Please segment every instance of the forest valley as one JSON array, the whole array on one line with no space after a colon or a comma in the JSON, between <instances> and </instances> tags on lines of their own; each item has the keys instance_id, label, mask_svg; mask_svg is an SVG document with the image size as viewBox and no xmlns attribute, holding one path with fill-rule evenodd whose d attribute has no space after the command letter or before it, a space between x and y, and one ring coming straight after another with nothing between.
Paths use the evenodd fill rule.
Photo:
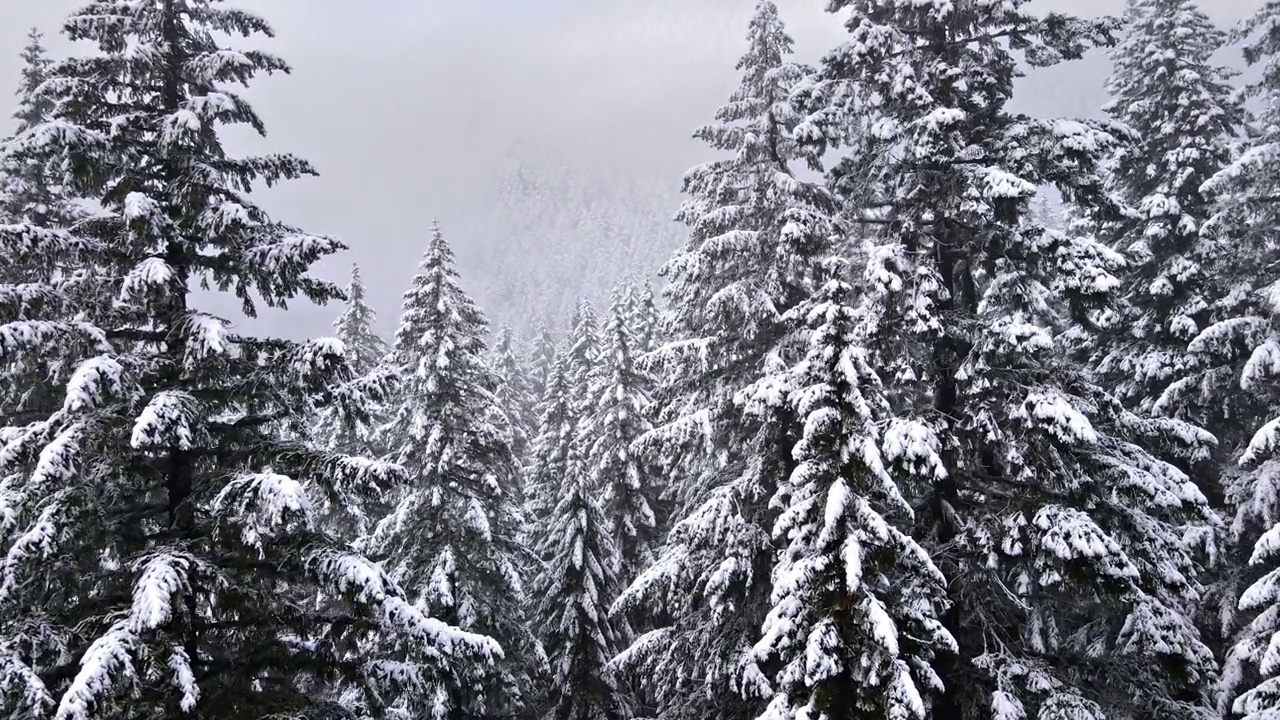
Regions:
<instances>
[{"instance_id":1,"label":"forest valley","mask_svg":"<svg viewBox=\"0 0 1280 720\"><path fill-rule=\"evenodd\" d=\"M594 720L1277 720L1280 711L1280 0L1231 31L1215 27L1191 0L1130 0L1122 18L1083 19L1040 11L1033 0L827 0L848 33L814 68L799 64L774 4L759 0L748 29L738 88L697 136L719 156L684 176L686 243L654 277L619 286L606 310L581 301L563 333L539 326L492 331L459 280L446 228L431 226L392 341L379 337L358 271L344 288L308 273L344 245L271 218L251 191L316 171L293 155L234 157L223 150L220 127L264 125L238 91L257 74L288 71L284 59L222 43L272 35L266 21L213 0L95 0L66 19L63 32L90 52L55 61L33 31L20 84L17 131L0 148L0 717L15 720L517 719ZM1024 68L1070 62L1103 47L1115 62L1103 121L1029 117L1007 109ZM342 304L334 338L297 341L237 332L235 321L301 301ZM1213 62L1222 48L1242 52L1256 82ZM243 318L202 311L211 296L235 298Z\"/></svg>"}]
</instances>

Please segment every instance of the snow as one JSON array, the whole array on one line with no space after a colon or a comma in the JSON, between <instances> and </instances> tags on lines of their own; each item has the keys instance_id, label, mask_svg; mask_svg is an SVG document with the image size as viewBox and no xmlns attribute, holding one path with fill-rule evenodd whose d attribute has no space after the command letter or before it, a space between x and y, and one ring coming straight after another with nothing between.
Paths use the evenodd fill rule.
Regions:
<instances>
[{"instance_id":1,"label":"snow","mask_svg":"<svg viewBox=\"0 0 1280 720\"><path fill-rule=\"evenodd\" d=\"M142 302L165 289L171 289L176 277L174 269L160 257L147 257L131 269L122 282L119 297L121 302L137 301Z\"/></svg>"},{"instance_id":2,"label":"snow","mask_svg":"<svg viewBox=\"0 0 1280 720\"><path fill-rule=\"evenodd\" d=\"M130 684L137 678L132 658L137 642L137 636L122 623L118 623L92 642L79 663L80 668L61 698L53 720L97 720L98 716L94 711L100 700L123 684Z\"/></svg>"},{"instance_id":3,"label":"snow","mask_svg":"<svg viewBox=\"0 0 1280 720\"><path fill-rule=\"evenodd\" d=\"M130 612L130 630L135 633L141 633L161 627L169 621L173 613L173 604L177 596L188 591L187 574L190 570L191 562L189 558L179 555L162 553L140 561L135 568L138 574L133 590L132 604Z\"/></svg>"},{"instance_id":4,"label":"snow","mask_svg":"<svg viewBox=\"0 0 1280 720\"><path fill-rule=\"evenodd\" d=\"M164 391L153 397L138 416L133 425L130 444L135 449L165 449L171 446L185 450L191 448L193 440L192 425L196 418L197 403L189 394L178 391Z\"/></svg>"},{"instance_id":5,"label":"snow","mask_svg":"<svg viewBox=\"0 0 1280 720\"><path fill-rule=\"evenodd\" d=\"M79 365L68 381L63 407L64 413L73 414L95 409L100 407L110 398L122 390L124 367L113 357L104 355L92 358Z\"/></svg>"}]
</instances>

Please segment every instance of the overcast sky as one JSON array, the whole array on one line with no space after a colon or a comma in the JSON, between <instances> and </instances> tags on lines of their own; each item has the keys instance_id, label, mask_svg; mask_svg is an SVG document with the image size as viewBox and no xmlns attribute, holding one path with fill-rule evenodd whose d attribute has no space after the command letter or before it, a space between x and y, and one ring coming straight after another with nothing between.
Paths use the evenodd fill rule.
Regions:
<instances>
[{"instance_id":1,"label":"overcast sky","mask_svg":"<svg viewBox=\"0 0 1280 720\"><path fill-rule=\"evenodd\" d=\"M237 5L264 14L279 34L267 47L293 64L293 75L260 80L251 94L271 133L264 147L297 153L315 162L322 176L273 190L267 203L284 220L313 231L338 235L353 249L325 272L340 277L352 260L359 262L371 286L371 295L388 328L426 239L424 231L432 216L439 216L447 232L484 208L473 189L487 184L497 162L516 143L613 173L670 178L674 189L687 166L706 157L688 137L693 128L706 120L735 84L733 66L741 51L753 0L244 0ZM1101 102L1107 59L1099 55L1031 77L1019 101L1021 109L1038 114L1093 114ZM0 86L16 84L25 30L33 25L45 30L56 55L70 49L57 35L62 17L82 3L77 0L0 0ZM814 61L841 39L838 19L824 13L825 0L777 0L803 60ZM289 331L325 333L336 308L299 309L290 316ZM1232 23L1261 4L1261 0L1201 0L1204 7L1222 24ZM1123 0L1039 0L1044 7L1086 13L1121 12ZM486 268L463 266L464 277L481 277ZM468 238L450 236L457 246Z\"/></svg>"}]
</instances>

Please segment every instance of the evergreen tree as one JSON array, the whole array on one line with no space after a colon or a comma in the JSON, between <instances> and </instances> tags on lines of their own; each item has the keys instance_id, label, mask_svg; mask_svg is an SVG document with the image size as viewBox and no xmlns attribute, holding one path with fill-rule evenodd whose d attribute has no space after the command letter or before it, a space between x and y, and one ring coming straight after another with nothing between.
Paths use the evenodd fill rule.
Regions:
<instances>
[{"instance_id":1,"label":"evergreen tree","mask_svg":"<svg viewBox=\"0 0 1280 720\"><path fill-rule=\"evenodd\" d=\"M822 189L796 178L789 165L799 156L790 132L796 120L786 98L805 69L786 60L793 47L772 2L760 1L750 24L747 51L737 65L743 79L731 98L695 136L726 155L685 174L686 201L678 216L691 229L688 243L662 270L667 279L664 347L654 355L656 428L637 443L647 461L667 478L676 520L653 564L625 590L614 606L641 633L615 662L656 702L658 717L726 720L757 717L767 706L757 694L745 695L743 680L770 603L767 575L775 554L770 535L775 513L767 506L777 484L791 475L795 427L784 407L771 417L744 413L733 397L774 367L795 358L795 335L782 316L811 294L812 265L834 235L829 198Z\"/></svg>"},{"instance_id":2,"label":"evergreen tree","mask_svg":"<svg viewBox=\"0 0 1280 720\"><path fill-rule=\"evenodd\" d=\"M48 69L56 117L23 131L12 145L18 157L46 157L71 172L68 185L101 205L101 214L75 238L60 230L6 227L0 233L0 255L53 258L17 293L39 298L0 321L0 360L31 354L54 357L67 369L60 406L0 431L0 716L67 719L198 716L202 718L384 716L393 703L418 712L411 690L426 677L450 675L454 662L480 662L498 652L491 640L454 629L414 608L377 566L314 527L312 486L328 489L391 483L403 475L390 465L313 450L281 439L282 431L310 417L318 404L337 401L356 409L370 399L344 385L351 374L333 340L295 342L233 333L225 320L199 310L193 286L233 292L251 318L259 304L280 308L298 297L321 303L339 296L338 287L309 277L307 268L342 245L274 221L247 194L255 181L275 182L313 173L309 164L285 154L240 160L226 153L218 131L225 125L263 126L236 88L260 72L288 70L284 62L264 52L222 48L217 37L271 35L264 20L205 0L99 1L71 15L64 27L69 38L91 42L95 52ZM0 298L14 297L15 285L4 284Z\"/></svg>"},{"instance_id":3,"label":"evergreen tree","mask_svg":"<svg viewBox=\"0 0 1280 720\"><path fill-rule=\"evenodd\" d=\"M394 382L381 363L388 351L386 342L373 330L377 314L365 301L365 288L357 266L353 265L350 281L345 291L346 307L334 323L335 337L342 342L344 357L353 375L348 387L357 389L363 386L386 388ZM301 429L298 435L321 447L340 453L378 457L385 453L373 436L384 409L378 404L364 407L358 415L338 405L322 408L312 426ZM368 531L367 502L346 493L325 498L323 521L332 531L346 538L355 538Z\"/></svg>"},{"instance_id":4,"label":"evergreen tree","mask_svg":"<svg viewBox=\"0 0 1280 720\"><path fill-rule=\"evenodd\" d=\"M0 151L0 219L6 218L12 222L27 222L42 227L67 227L87 214L66 193L48 156L29 152L7 155ZM53 61L48 57L40 30L33 28L28 35L28 42L20 55L23 66L17 94L18 106L13 116L17 123L16 134L20 135L51 120L55 102L50 94L38 92L49 76ZM6 270L19 268L16 263L6 263Z\"/></svg>"},{"instance_id":5,"label":"evergreen tree","mask_svg":"<svg viewBox=\"0 0 1280 720\"><path fill-rule=\"evenodd\" d=\"M550 701L547 716L559 720L620 720L631 716L607 666L618 646L618 638L608 614L608 605L617 594L620 557L612 537L612 530L601 509L595 481L582 471L580 467L560 475L554 495L558 500L543 529L540 552L549 564L539 583L538 592L543 637L552 670Z\"/></svg>"},{"instance_id":6,"label":"evergreen tree","mask_svg":"<svg viewBox=\"0 0 1280 720\"><path fill-rule=\"evenodd\" d=\"M530 433L535 431L529 418L534 409L528 378L514 351L510 326L504 325L499 331L492 361L493 368L497 381L496 397L502 410L506 413L512 432L512 448L518 462L522 467L526 459L530 441Z\"/></svg>"},{"instance_id":7,"label":"evergreen tree","mask_svg":"<svg viewBox=\"0 0 1280 720\"><path fill-rule=\"evenodd\" d=\"M4 143L0 143L0 223L22 223L44 228L67 228L86 214L77 204L66 196L48 153L6 152ZM48 415L61 403L58 385L72 369L61 365L57 358L36 355L12 359L0 364L0 369L7 381L0 386L0 416L34 413ZM48 253L9 253L0 264L0 282L13 282L15 287L0 303L0 320L17 318L17 313L38 308L47 313L51 308L50 297L35 291L41 280L53 280L50 273L66 262L59 248L51 247ZM23 67L18 92L18 107L14 114L19 134L25 133L51 119L53 100L36 92L48 77L52 62L46 54L41 33L33 28L21 56ZM56 280L62 287L51 292L73 292L74 277ZM29 241L37 239L37 235L25 234Z\"/></svg>"},{"instance_id":8,"label":"evergreen tree","mask_svg":"<svg viewBox=\"0 0 1280 720\"><path fill-rule=\"evenodd\" d=\"M594 377L601 348L599 323L597 314L590 301L582 300L578 304L571 320L571 328L568 338L568 347L565 354L568 363L567 370L567 380L574 398L579 406L579 412L584 414L591 385Z\"/></svg>"},{"instance_id":9,"label":"evergreen tree","mask_svg":"<svg viewBox=\"0 0 1280 720\"><path fill-rule=\"evenodd\" d=\"M628 324L633 330L635 345L634 349L637 354L643 354L654 350L659 330L658 324L660 315L650 281L646 279L640 289L631 288L633 293L630 316Z\"/></svg>"},{"instance_id":10,"label":"evergreen tree","mask_svg":"<svg viewBox=\"0 0 1280 720\"><path fill-rule=\"evenodd\" d=\"M624 300L619 296L614 301L603 335L604 346L598 359L599 370L590 395L592 403L580 431L586 446L586 470L603 498L605 516L614 534L614 543L621 557L623 578L628 580L651 563L660 525L657 515L661 493L656 478L632 449L636 441L651 428L646 416L650 380L636 369L632 355L633 336L626 325Z\"/></svg>"},{"instance_id":11,"label":"evergreen tree","mask_svg":"<svg viewBox=\"0 0 1280 720\"><path fill-rule=\"evenodd\" d=\"M545 393L539 405L538 432L531 445L530 460L527 469L527 514L531 528L545 528L559 500L557 495L562 479L576 469L573 464L581 459L576 455L577 443L578 417L568 381L568 355L554 362Z\"/></svg>"},{"instance_id":12,"label":"evergreen tree","mask_svg":"<svg viewBox=\"0 0 1280 720\"><path fill-rule=\"evenodd\" d=\"M335 337L343 343L345 358L356 378L370 378L388 353L387 343L375 332L376 312L366 303L365 288L358 267L353 264L350 281L345 291L346 307L334 323ZM351 418L333 410L322 413L314 434L328 446L341 452L368 454L377 454L371 435L372 428L365 424L354 424ZM370 409L370 414L376 417L376 409Z\"/></svg>"},{"instance_id":13,"label":"evergreen tree","mask_svg":"<svg viewBox=\"0 0 1280 720\"><path fill-rule=\"evenodd\" d=\"M1202 188L1215 200L1215 213L1205 225L1205 234L1215 245L1220 292L1211 306L1216 321L1204 329L1190 344L1198 365L1171 387L1162 402L1176 403L1186 396L1219 404L1220 417L1229 418L1236 431L1223 441L1234 452L1240 467L1225 477L1228 503L1232 512L1231 537L1242 561L1232 576L1234 596L1222 611L1229 628L1239 628L1223 667L1221 710L1224 715L1259 720L1280 712L1280 672L1276 652L1280 636L1280 563L1276 552L1280 511L1280 461L1275 452L1280 446L1280 399L1275 380L1280 370L1280 307L1276 303L1278 285L1276 230L1280 217L1275 201L1280 192L1280 77L1275 70L1280 51L1280 3L1269 1L1241 26L1246 62L1264 67L1260 80L1248 86L1246 96L1260 101L1261 111L1251 124L1243 152ZM1244 614L1238 621L1233 616L1236 608Z\"/></svg>"},{"instance_id":14,"label":"evergreen tree","mask_svg":"<svg viewBox=\"0 0 1280 720\"><path fill-rule=\"evenodd\" d=\"M1118 324L1123 335L1111 343L1099 369L1120 398L1143 412L1149 412L1167 385L1187 371L1187 344L1205 325L1210 316L1213 244L1199 232L1212 210L1199 187L1230 160L1230 144L1244 118L1228 81L1232 73L1211 60L1226 38L1191 0L1128 0L1125 36L1111 55L1116 67L1107 85L1113 99L1106 109L1112 117L1138 132L1138 142L1122 148L1114 162L1110 178L1121 199L1139 211L1139 222L1120 239L1131 262L1122 278L1127 313ZM1207 420L1204 408L1177 408L1199 423Z\"/></svg>"},{"instance_id":15,"label":"evergreen tree","mask_svg":"<svg viewBox=\"0 0 1280 720\"><path fill-rule=\"evenodd\" d=\"M437 223L433 224L430 242L403 303L400 322L388 362L403 384L381 432L394 458L410 474L410 485L364 543L389 559L395 576L426 611L462 628L496 639L505 653L493 672L483 663L465 668L461 683L433 684L426 692L433 698L438 718L515 716L536 707L535 681L545 661L530 626L522 568L528 564L528 551L521 545L520 479L507 420L494 394L496 379L485 360L486 318L459 286L453 255Z\"/></svg>"},{"instance_id":16,"label":"evergreen tree","mask_svg":"<svg viewBox=\"0 0 1280 720\"><path fill-rule=\"evenodd\" d=\"M778 486L773 502L780 510L772 535L785 545L773 568L773 603L752 656L757 664L747 677L753 690L772 700L763 717L926 717L923 697L940 683L932 665L935 651L955 651L954 641L938 619L945 605L945 580L924 549L909 534L912 511L887 469L884 428L890 412L878 377L869 365L858 332L870 324L851 306L855 293L843 280L832 280L808 303L791 312L791 318L809 322L813 332L807 355L795 366L765 377L745 393L750 409L772 418L775 403L789 404L803 430L794 452L798 463L789 479ZM770 677L762 671L777 668Z\"/></svg>"},{"instance_id":17,"label":"evergreen tree","mask_svg":"<svg viewBox=\"0 0 1280 720\"><path fill-rule=\"evenodd\" d=\"M375 331L376 313L366 300L366 289L360 274L359 267L353 264L349 283L345 291L346 308L333 325L336 337L344 343L349 364L356 375L367 376L381 363L388 353L387 342Z\"/></svg>"},{"instance_id":18,"label":"evergreen tree","mask_svg":"<svg viewBox=\"0 0 1280 720\"><path fill-rule=\"evenodd\" d=\"M538 322L529 355L529 361L527 365L530 370L530 395L536 401L540 401L544 396L555 366L556 358L556 342L548 326L543 322Z\"/></svg>"},{"instance_id":19,"label":"evergreen tree","mask_svg":"<svg viewBox=\"0 0 1280 720\"><path fill-rule=\"evenodd\" d=\"M864 228L865 327L859 329L871 365L892 389L883 453L907 498L920 510L912 536L926 542L948 581L946 625L959 651L934 661L942 686L929 696L932 718L1195 717L1207 713L1205 692L1214 672L1213 659L1187 615L1197 593L1196 566L1180 535L1184 524L1207 522L1204 497L1184 473L1164 460L1184 438L1203 441L1205 434L1179 420L1134 415L1068 359L1051 328L1060 313L1079 323L1113 303L1121 257L1091 237L1055 232L1030 218L1030 202L1040 186L1051 186L1098 225L1115 221L1125 210L1111 201L1099 166L1126 138L1124 129L1107 123L1028 118L1008 111L1020 60L1036 67L1079 57L1090 46L1111 42L1112 23L1030 13L1025 0L960 3L907 0L835 0L828 9L847 14L848 41L826 56L818 73L799 88L794 99L808 118L794 131L816 158L845 147L828 178L847 203L849 221ZM915 705L908 716L925 717L924 706Z\"/></svg>"}]
</instances>

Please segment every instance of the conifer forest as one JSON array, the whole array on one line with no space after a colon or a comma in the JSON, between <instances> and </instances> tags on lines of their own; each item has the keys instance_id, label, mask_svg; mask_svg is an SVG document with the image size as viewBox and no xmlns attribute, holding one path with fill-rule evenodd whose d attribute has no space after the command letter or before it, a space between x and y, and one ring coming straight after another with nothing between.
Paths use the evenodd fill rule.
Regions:
<instances>
[{"instance_id":1,"label":"conifer forest","mask_svg":"<svg viewBox=\"0 0 1280 720\"><path fill-rule=\"evenodd\" d=\"M652 267L626 248L614 254L610 288L563 303L510 290L499 307L481 307L454 252L469 240L426 209L413 241L421 258L396 307L377 308L345 242L267 212L262 190L318 171L273 134L263 155L233 153L227 133L267 133L245 92L257 77L290 72L267 19L220 0L84 0L55 31L72 51L55 51L37 28L22 49L12 132L0 139L0 720L1280 720L1280 0L1265 0L1238 25L1213 21L1204 0L1115 0L1113 15L1078 17L1044 7L1044 0L805 0L833 14L843 38L806 65L774 0L745 0L734 90L693 134L710 159L671 179L683 200L642 223L678 222L676 250ZM1108 58L1107 104L1095 118L1040 117L1018 109L1025 74L1093 54ZM270 336L251 320L319 304L334 318L330 337ZM335 260L351 274L322 278L321 264Z\"/></svg>"}]
</instances>

